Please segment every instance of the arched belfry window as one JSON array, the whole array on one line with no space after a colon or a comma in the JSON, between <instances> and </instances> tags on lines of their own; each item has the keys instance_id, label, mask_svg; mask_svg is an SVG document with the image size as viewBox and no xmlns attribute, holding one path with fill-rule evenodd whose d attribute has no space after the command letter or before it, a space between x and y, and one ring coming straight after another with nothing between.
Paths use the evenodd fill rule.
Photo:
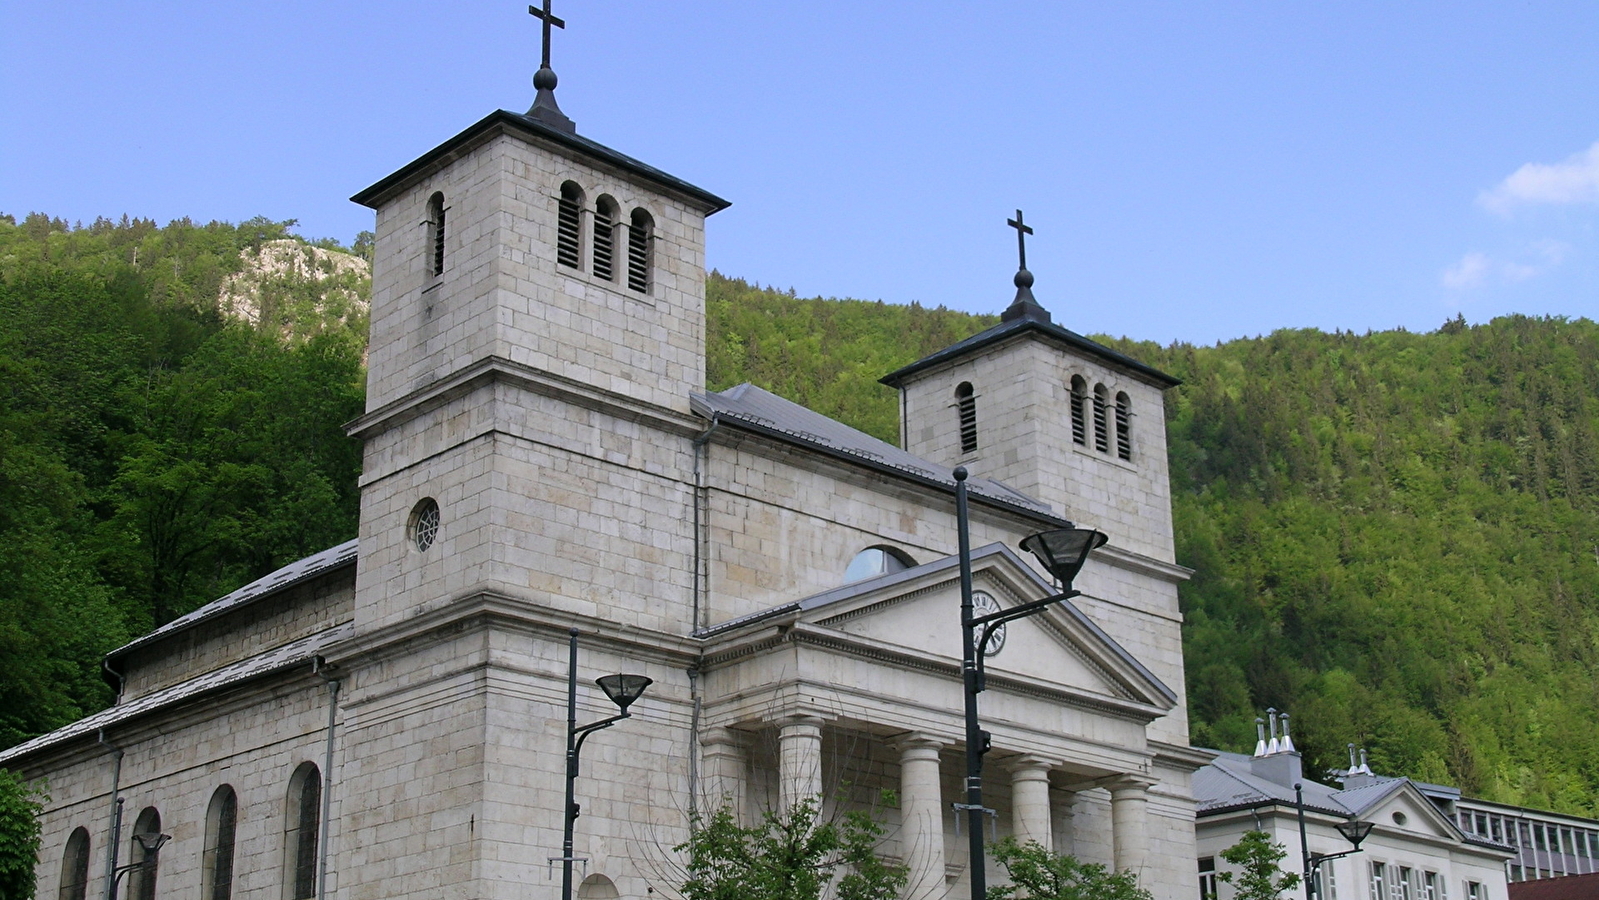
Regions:
<instances>
[{"instance_id":1,"label":"arched belfry window","mask_svg":"<svg viewBox=\"0 0 1599 900\"><path fill-rule=\"evenodd\" d=\"M574 182L568 181L563 184L558 202L557 241L557 260L559 264L573 268L581 268L581 215L584 199L583 190Z\"/></svg>"},{"instance_id":2,"label":"arched belfry window","mask_svg":"<svg viewBox=\"0 0 1599 900\"><path fill-rule=\"evenodd\" d=\"M646 209L636 208L631 213L628 244L628 286L632 291L648 294L651 287L650 275L653 262L653 218Z\"/></svg>"},{"instance_id":3,"label":"arched belfry window","mask_svg":"<svg viewBox=\"0 0 1599 900\"><path fill-rule=\"evenodd\" d=\"M978 449L977 424L974 390L970 382L961 382L955 392L961 447L962 454L972 452Z\"/></svg>"},{"instance_id":4,"label":"arched belfry window","mask_svg":"<svg viewBox=\"0 0 1599 900\"><path fill-rule=\"evenodd\" d=\"M155 900L159 859L157 855L156 865L142 866L131 870L128 874L127 900ZM161 834L161 816L154 807L145 807L135 820L132 835ZM143 863L152 855L138 839L130 838L129 863Z\"/></svg>"},{"instance_id":5,"label":"arched belfry window","mask_svg":"<svg viewBox=\"0 0 1599 900\"><path fill-rule=\"evenodd\" d=\"M1087 446L1087 416L1088 392L1086 380L1081 375L1075 375L1071 378L1069 404L1072 440L1074 444Z\"/></svg>"},{"instance_id":6,"label":"arched belfry window","mask_svg":"<svg viewBox=\"0 0 1599 900\"><path fill-rule=\"evenodd\" d=\"M1117 392L1115 399L1115 431L1117 455L1120 459L1130 461L1132 457L1132 442L1130 426L1130 400L1126 392Z\"/></svg>"},{"instance_id":7,"label":"arched belfry window","mask_svg":"<svg viewBox=\"0 0 1599 900\"><path fill-rule=\"evenodd\" d=\"M903 571L916 565L913 559L899 549L883 545L866 548L856 555L847 566L843 579L846 584L886 574Z\"/></svg>"},{"instance_id":8,"label":"arched belfry window","mask_svg":"<svg viewBox=\"0 0 1599 900\"><path fill-rule=\"evenodd\" d=\"M85 827L78 827L71 834L68 839L62 865L58 894L58 900L86 900L89 875L90 849L89 833Z\"/></svg>"},{"instance_id":9,"label":"arched belfry window","mask_svg":"<svg viewBox=\"0 0 1599 900\"><path fill-rule=\"evenodd\" d=\"M593 224L592 249L592 269L595 276L607 281L613 281L615 277L614 255L615 247L615 235L619 213L619 208L615 200L606 195L601 195L596 202Z\"/></svg>"},{"instance_id":10,"label":"arched belfry window","mask_svg":"<svg viewBox=\"0 0 1599 900\"><path fill-rule=\"evenodd\" d=\"M431 274L436 277L443 274L445 261L445 226L446 208L444 204L444 195L440 192L435 192L430 198L428 204L429 248L431 262L430 267Z\"/></svg>"},{"instance_id":11,"label":"arched belfry window","mask_svg":"<svg viewBox=\"0 0 1599 900\"><path fill-rule=\"evenodd\" d=\"M301 763L291 777L286 807L284 852L285 870L284 884L286 900L308 900L316 895L317 856L322 785L319 771L313 763Z\"/></svg>"},{"instance_id":12,"label":"arched belfry window","mask_svg":"<svg viewBox=\"0 0 1599 900\"><path fill-rule=\"evenodd\" d=\"M1107 417L1107 408L1109 404L1108 393L1103 384L1096 384L1094 389L1093 405L1094 445L1097 451L1103 453L1109 453L1109 439Z\"/></svg>"},{"instance_id":13,"label":"arched belfry window","mask_svg":"<svg viewBox=\"0 0 1599 900\"><path fill-rule=\"evenodd\" d=\"M237 796L232 786L222 785L213 795L207 812L202 859L202 900L230 900L233 881L237 811Z\"/></svg>"}]
</instances>

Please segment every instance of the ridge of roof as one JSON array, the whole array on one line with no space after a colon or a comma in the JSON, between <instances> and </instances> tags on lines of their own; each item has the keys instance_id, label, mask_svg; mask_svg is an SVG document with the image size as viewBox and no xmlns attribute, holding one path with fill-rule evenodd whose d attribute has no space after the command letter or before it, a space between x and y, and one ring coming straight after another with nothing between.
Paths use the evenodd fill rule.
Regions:
<instances>
[{"instance_id":1,"label":"ridge of roof","mask_svg":"<svg viewBox=\"0 0 1599 900\"><path fill-rule=\"evenodd\" d=\"M745 381L722 392L709 391L691 396L691 405L700 416L716 418L799 445L905 477L954 490L953 468L932 462ZM972 477L966 482L972 497L1002 504L1055 525L1068 521L1054 513L1052 507L994 479Z\"/></svg>"},{"instance_id":2,"label":"ridge of roof","mask_svg":"<svg viewBox=\"0 0 1599 900\"><path fill-rule=\"evenodd\" d=\"M897 388L910 376L944 362L1010 338L1032 332L1044 337L1061 342L1120 368L1126 369L1163 389L1181 385L1181 380L1061 326L1030 317L1023 317L1003 322L879 378L880 383Z\"/></svg>"},{"instance_id":3,"label":"ridge of roof","mask_svg":"<svg viewBox=\"0 0 1599 900\"><path fill-rule=\"evenodd\" d=\"M574 132L564 131L524 114L501 109L491 113L389 175L352 196L351 201L372 208L393 190L406 183L441 158L448 156L462 145L498 128L530 135L562 145L695 200L706 206L708 215L729 207L730 202L690 183Z\"/></svg>"},{"instance_id":4,"label":"ridge of roof","mask_svg":"<svg viewBox=\"0 0 1599 900\"><path fill-rule=\"evenodd\" d=\"M328 571L355 564L359 539L351 540L288 564L263 577L249 583L109 652L106 656L107 663L124 657L135 650L175 633L195 626L228 612L281 592Z\"/></svg>"}]
</instances>

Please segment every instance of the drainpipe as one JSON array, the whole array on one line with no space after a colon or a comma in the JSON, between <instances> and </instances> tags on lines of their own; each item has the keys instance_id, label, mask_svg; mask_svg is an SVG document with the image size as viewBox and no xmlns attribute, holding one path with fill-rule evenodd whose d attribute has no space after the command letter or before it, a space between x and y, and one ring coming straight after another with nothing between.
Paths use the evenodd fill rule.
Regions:
<instances>
[{"instance_id":1,"label":"drainpipe","mask_svg":"<svg viewBox=\"0 0 1599 900\"><path fill-rule=\"evenodd\" d=\"M709 428L693 440L693 540L694 544L693 555L691 632L701 628L702 596L707 589L706 578L702 570L705 564L704 546L707 542L705 532L707 524L703 519L702 508L704 501L705 487L703 483L702 454L708 462L708 442L721 423L718 415L713 413Z\"/></svg>"},{"instance_id":2,"label":"drainpipe","mask_svg":"<svg viewBox=\"0 0 1599 900\"><path fill-rule=\"evenodd\" d=\"M118 862L118 849L120 842L121 810L123 800L119 797L120 785L120 774L124 753L122 749L108 741L103 728L98 731L97 742L108 749L113 755L114 761L112 785L110 794L111 800L111 811L107 852L105 900L114 900L115 872ZM108 666L105 671L111 672ZM120 689L118 695L120 700Z\"/></svg>"},{"instance_id":3,"label":"drainpipe","mask_svg":"<svg viewBox=\"0 0 1599 900\"><path fill-rule=\"evenodd\" d=\"M318 844L318 869L316 891L317 900L327 900L326 886L329 854L328 842L331 828L330 816L333 780L333 762L338 696L341 682L325 673L325 660L318 655L313 662L313 672L323 679L328 689L328 716L322 787L322 805Z\"/></svg>"},{"instance_id":4,"label":"drainpipe","mask_svg":"<svg viewBox=\"0 0 1599 900\"><path fill-rule=\"evenodd\" d=\"M691 828L698 811L699 756L700 748L698 738L702 707L702 698L700 690L700 673L697 666L687 669L691 690L692 706L689 741L690 745L689 762L689 804Z\"/></svg>"},{"instance_id":5,"label":"drainpipe","mask_svg":"<svg viewBox=\"0 0 1599 900\"><path fill-rule=\"evenodd\" d=\"M110 666L109 657L103 657L102 662L102 668L105 679L109 684L114 678L116 691L115 704L120 704L123 696L126 680L123 674L115 670Z\"/></svg>"}]
</instances>

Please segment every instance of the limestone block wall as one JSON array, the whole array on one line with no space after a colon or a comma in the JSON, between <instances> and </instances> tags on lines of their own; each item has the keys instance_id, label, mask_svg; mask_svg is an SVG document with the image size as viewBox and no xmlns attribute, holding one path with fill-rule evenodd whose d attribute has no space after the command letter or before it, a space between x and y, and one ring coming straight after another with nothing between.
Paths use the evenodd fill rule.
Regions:
<instances>
[{"instance_id":1,"label":"limestone block wall","mask_svg":"<svg viewBox=\"0 0 1599 900\"><path fill-rule=\"evenodd\" d=\"M453 398L434 415L419 417L378 434L368 442L362 498L358 628L369 629L399 621L478 590L491 590L532 603L585 615L622 619L641 627L681 634L691 631L693 532L690 439L612 410L587 408L503 382ZM418 550L409 523L417 503L428 496L438 501L442 518L436 544L427 551Z\"/></svg>"},{"instance_id":2,"label":"limestone block wall","mask_svg":"<svg viewBox=\"0 0 1599 900\"><path fill-rule=\"evenodd\" d=\"M528 136L501 134L455 156L446 167L416 182L382 204L377 215L369 375L368 410L378 408L476 360L494 355L656 406L687 412L689 394L704 387L704 209L608 167L574 149ZM618 202L622 220L617 281L595 277L588 257L594 204L602 193ZM576 269L556 263L557 217L562 184L573 181L584 191L583 265ZM634 208L646 209L654 221L650 290L640 294L626 285L627 220ZM426 204L436 191L444 193L447 209L445 272L433 277Z\"/></svg>"},{"instance_id":3,"label":"limestone block wall","mask_svg":"<svg viewBox=\"0 0 1599 900\"><path fill-rule=\"evenodd\" d=\"M353 613L355 568L350 565L254 602L134 651L121 663L125 679L123 701L181 682L274 647L283 645L350 620Z\"/></svg>"},{"instance_id":4,"label":"limestone block wall","mask_svg":"<svg viewBox=\"0 0 1599 900\"><path fill-rule=\"evenodd\" d=\"M133 827L142 809L153 806L160 814L162 831L173 838L161 851L157 887L160 896L201 896L205 817L214 793L223 785L233 786L238 804L233 896L239 900L282 900L285 875L285 834L290 778L305 761L323 767L327 716L327 688L306 666L262 683L109 730L107 739L124 750L120 793L125 799L119 864L130 863ZM114 757L91 736L51 752L48 757L19 761L19 768L28 778L47 778L52 799L41 819L43 840L38 871L38 897L57 897L66 842L75 827L84 826L90 834L89 897L104 896Z\"/></svg>"},{"instance_id":5,"label":"limestone block wall","mask_svg":"<svg viewBox=\"0 0 1599 900\"><path fill-rule=\"evenodd\" d=\"M1182 616L1178 609L1176 584L1164 577L1119 566L1108 560L1091 559L1079 575L1074 586L1085 594L1072 602L1179 696L1177 706L1166 716L1151 725L1151 739L1182 745L1188 742L1185 672L1181 640Z\"/></svg>"},{"instance_id":6,"label":"limestone block wall","mask_svg":"<svg viewBox=\"0 0 1599 900\"><path fill-rule=\"evenodd\" d=\"M1057 513L1079 524L1106 532L1114 545L1167 562L1174 559L1163 399L1160 389L1119 369L1030 337L999 343L941 367L919 373L903 386L902 431L908 451L948 465L965 464L974 475L998 479L1055 507ZM1089 428L1086 446L1073 443L1069 404L1072 375L1082 375L1090 388L1103 383L1113 401L1118 391L1127 393L1131 402L1132 461L1118 459L1113 436L1109 454L1094 449L1091 406L1085 412ZM954 390L964 381L974 385L979 449L962 454Z\"/></svg>"}]
</instances>

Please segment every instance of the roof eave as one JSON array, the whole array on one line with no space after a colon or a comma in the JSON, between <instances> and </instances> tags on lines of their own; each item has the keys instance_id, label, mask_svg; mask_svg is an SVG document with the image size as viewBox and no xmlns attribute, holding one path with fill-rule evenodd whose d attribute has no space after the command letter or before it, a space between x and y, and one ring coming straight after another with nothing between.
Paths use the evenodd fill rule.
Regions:
<instances>
[{"instance_id":1,"label":"roof eave","mask_svg":"<svg viewBox=\"0 0 1599 900\"><path fill-rule=\"evenodd\" d=\"M1180 385L1181 380L1057 325L1029 319L1018 319L998 325L899 369L879 379L880 383L898 389L913 375L1008 339L1034 333L1042 337L1060 342L1096 357L1108 364L1125 371L1163 390Z\"/></svg>"},{"instance_id":2,"label":"roof eave","mask_svg":"<svg viewBox=\"0 0 1599 900\"><path fill-rule=\"evenodd\" d=\"M556 129L529 117L503 109L495 111L389 175L351 197L352 202L376 209L387 199L454 155L496 134L513 133L554 143L588 157L602 164L641 178L702 208L707 216L730 206L730 202L712 193L586 138Z\"/></svg>"}]
</instances>

